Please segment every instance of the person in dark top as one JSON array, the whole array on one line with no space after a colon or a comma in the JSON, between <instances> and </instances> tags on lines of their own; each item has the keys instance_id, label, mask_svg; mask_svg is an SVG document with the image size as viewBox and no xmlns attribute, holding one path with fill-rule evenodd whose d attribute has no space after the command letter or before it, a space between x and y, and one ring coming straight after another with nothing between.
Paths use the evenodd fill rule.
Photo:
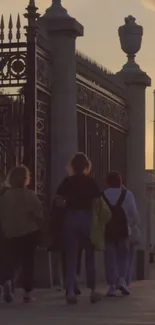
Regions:
<instances>
[{"instance_id":1,"label":"person in dark top","mask_svg":"<svg viewBox=\"0 0 155 325\"><path fill-rule=\"evenodd\" d=\"M85 154L81 153L77 153L70 162L69 167L69 176L64 179L57 190L57 194L64 199L66 207L65 234L66 262L66 290L67 294L66 299L68 304L73 304L77 302L77 299L74 291L76 279L76 273L78 249L82 242L82 244L85 250L86 261L86 265L87 285L91 290L91 294L90 299L93 303L101 300L101 295L95 291L96 280L95 279L95 266L94 251L92 245L90 241L90 232L92 209L92 203L94 199L100 197L100 191L94 179L90 177L91 165L90 161Z\"/></svg>"}]
</instances>

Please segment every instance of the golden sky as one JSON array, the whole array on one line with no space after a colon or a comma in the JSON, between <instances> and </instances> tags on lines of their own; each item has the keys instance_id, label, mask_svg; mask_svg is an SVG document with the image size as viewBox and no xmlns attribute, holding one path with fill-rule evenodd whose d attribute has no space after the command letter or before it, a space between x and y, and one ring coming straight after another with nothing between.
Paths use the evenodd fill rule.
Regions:
<instances>
[{"instance_id":1,"label":"golden sky","mask_svg":"<svg viewBox=\"0 0 155 325\"><path fill-rule=\"evenodd\" d=\"M153 113L153 90L155 87L155 0L62 0L63 5L67 8L70 14L72 15L84 25L85 31L85 36L77 41L77 48L100 63L114 72L119 71L126 60L125 55L121 50L118 37L118 27L124 23L124 18L130 14L136 17L138 23L144 27L144 33L142 46L141 50L137 56L137 61L143 71L144 69L152 79L152 87L147 90L146 123L146 129L147 133L146 140L146 168L152 168L152 153L153 143L152 139ZM2 0L0 4L0 12L4 14L7 18L10 12L16 17L17 12L24 13L29 0ZM36 4L40 9L40 13L44 13L45 9L51 4L51 0L36 0Z\"/></svg>"}]
</instances>

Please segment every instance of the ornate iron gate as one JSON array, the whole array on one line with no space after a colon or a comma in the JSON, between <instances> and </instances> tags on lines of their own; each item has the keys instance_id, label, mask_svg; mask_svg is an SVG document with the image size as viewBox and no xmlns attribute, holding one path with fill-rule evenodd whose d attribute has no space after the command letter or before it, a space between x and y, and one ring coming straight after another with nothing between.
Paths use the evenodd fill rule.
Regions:
<instances>
[{"instance_id":1,"label":"ornate iron gate","mask_svg":"<svg viewBox=\"0 0 155 325\"><path fill-rule=\"evenodd\" d=\"M2 14L0 25L0 173L1 179L3 179L11 167L23 161L24 149L24 135L23 122L25 99L22 90L26 83L26 60L27 46L26 42L21 42L21 32L20 34L21 27L19 14L17 18L16 29L15 42L14 40L12 31L13 25L12 17L10 16L8 28L8 42L4 42L5 38L4 19Z\"/></svg>"},{"instance_id":2,"label":"ornate iron gate","mask_svg":"<svg viewBox=\"0 0 155 325\"><path fill-rule=\"evenodd\" d=\"M51 71L50 56L47 50L46 52L38 43L37 50L37 109L37 133L36 135L37 139L36 143L37 149L37 186L36 190L41 201L46 209L48 208L50 201L50 116L51 94Z\"/></svg>"},{"instance_id":3,"label":"ornate iron gate","mask_svg":"<svg viewBox=\"0 0 155 325\"><path fill-rule=\"evenodd\" d=\"M78 120L78 130L79 150L85 152L92 161L93 169L93 175L102 189L105 185L105 181L108 171L112 170L116 170L120 172L125 183L126 177L126 149L127 127L127 110L124 101L101 88L88 81L82 77L77 76L77 92L78 96L77 100Z\"/></svg>"},{"instance_id":4,"label":"ornate iron gate","mask_svg":"<svg viewBox=\"0 0 155 325\"><path fill-rule=\"evenodd\" d=\"M2 180L4 178L10 168L15 165L20 163L23 159L23 125L24 103L24 99L22 95L5 95L1 94L0 97L0 173Z\"/></svg>"},{"instance_id":5,"label":"ornate iron gate","mask_svg":"<svg viewBox=\"0 0 155 325\"><path fill-rule=\"evenodd\" d=\"M1 177L5 176L10 168L18 164L23 163L30 168L32 177L32 188L35 189L44 206L47 206L49 191L49 177L50 171L49 167L50 161L49 142L50 98L51 85L50 80L50 57L48 51L38 42L37 33L37 20L39 15L35 6L34 2L30 0L28 7L26 9L27 13L24 15L28 22L26 29L26 40L24 43L21 38L21 28L20 17L18 14L16 25L16 36L13 35L13 25L12 16L10 16L8 28L8 40L4 43L5 33L4 19L2 14L0 25L0 169Z\"/></svg>"},{"instance_id":6,"label":"ornate iron gate","mask_svg":"<svg viewBox=\"0 0 155 325\"><path fill-rule=\"evenodd\" d=\"M49 184L50 174L50 131L49 126L51 102L51 69L50 54L43 44L38 40L36 23L39 15L33 1L30 1L25 18L29 21L26 30L26 40L24 43L21 38L21 26L19 14L17 18L15 39L13 36L13 24L11 15L9 20L8 41L4 43L4 20L2 15L0 25L0 87L1 91L0 98L0 169L1 177L8 172L11 167L22 162L26 164L30 169L32 174L32 186L36 191L44 206L48 206L48 198L50 194ZM126 173L126 136L127 132L126 117L127 113L124 101L91 82L79 76L77 78L77 97L78 122L79 150L86 152L93 163L93 173L100 186L103 187L107 171L114 169L119 170L125 179Z\"/></svg>"}]
</instances>

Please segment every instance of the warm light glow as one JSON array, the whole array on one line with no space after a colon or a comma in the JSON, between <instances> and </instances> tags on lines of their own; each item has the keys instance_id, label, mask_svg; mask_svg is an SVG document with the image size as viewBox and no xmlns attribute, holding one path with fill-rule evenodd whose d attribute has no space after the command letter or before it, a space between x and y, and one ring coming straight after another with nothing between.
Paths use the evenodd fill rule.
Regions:
<instances>
[{"instance_id":1,"label":"warm light glow","mask_svg":"<svg viewBox=\"0 0 155 325\"><path fill-rule=\"evenodd\" d=\"M142 0L142 2L144 5L146 7L150 9L155 11L155 0Z\"/></svg>"},{"instance_id":2,"label":"warm light glow","mask_svg":"<svg viewBox=\"0 0 155 325\"><path fill-rule=\"evenodd\" d=\"M144 36L141 50L137 56L136 61L140 66L142 70L147 72L147 73L152 79L152 89L147 89L146 118L146 168L152 168L153 146L153 98L152 93L155 86L155 71L154 67L155 63L155 44L154 40L155 22L155 0L95 0L62 0L62 4L74 18L84 25L85 33L84 37L77 40L77 49L91 57L100 64L110 69L111 71L116 72L120 70L122 66L126 61L125 55L121 50L118 37L118 27L124 23L124 17L130 14L137 18L137 22L144 27ZM0 13L4 13L5 21L5 26L7 26L10 12L12 13L13 19L17 19L17 9L21 15L21 19L24 12L25 12L25 8L28 4L29 0L0 0ZM45 10L51 6L52 0L35 0L40 13L44 14Z\"/></svg>"}]
</instances>

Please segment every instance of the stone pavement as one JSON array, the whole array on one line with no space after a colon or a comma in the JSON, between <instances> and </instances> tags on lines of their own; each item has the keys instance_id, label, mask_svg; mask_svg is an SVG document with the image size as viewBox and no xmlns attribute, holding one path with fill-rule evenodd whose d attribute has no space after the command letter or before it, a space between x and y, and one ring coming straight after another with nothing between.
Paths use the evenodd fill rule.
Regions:
<instances>
[{"instance_id":1,"label":"stone pavement","mask_svg":"<svg viewBox=\"0 0 155 325\"><path fill-rule=\"evenodd\" d=\"M79 302L77 306L66 306L64 299L61 294L54 294L49 291L40 291L36 292L37 301L33 304L29 305L25 305L20 302L20 293L17 294L17 301L11 305L0 304L0 324L3 325L89 325L100 325L98 324L107 325L148 325L152 324L155 325L155 281L145 281L133 284L132 292L132 296L124 298L120 297L116 298L104 298L102 302L94 305L90 305L88 297L88 292L84 290L83 295L79 298ZM101 290L105 292L105 289Z\"/></svg>"}]
</instances>

